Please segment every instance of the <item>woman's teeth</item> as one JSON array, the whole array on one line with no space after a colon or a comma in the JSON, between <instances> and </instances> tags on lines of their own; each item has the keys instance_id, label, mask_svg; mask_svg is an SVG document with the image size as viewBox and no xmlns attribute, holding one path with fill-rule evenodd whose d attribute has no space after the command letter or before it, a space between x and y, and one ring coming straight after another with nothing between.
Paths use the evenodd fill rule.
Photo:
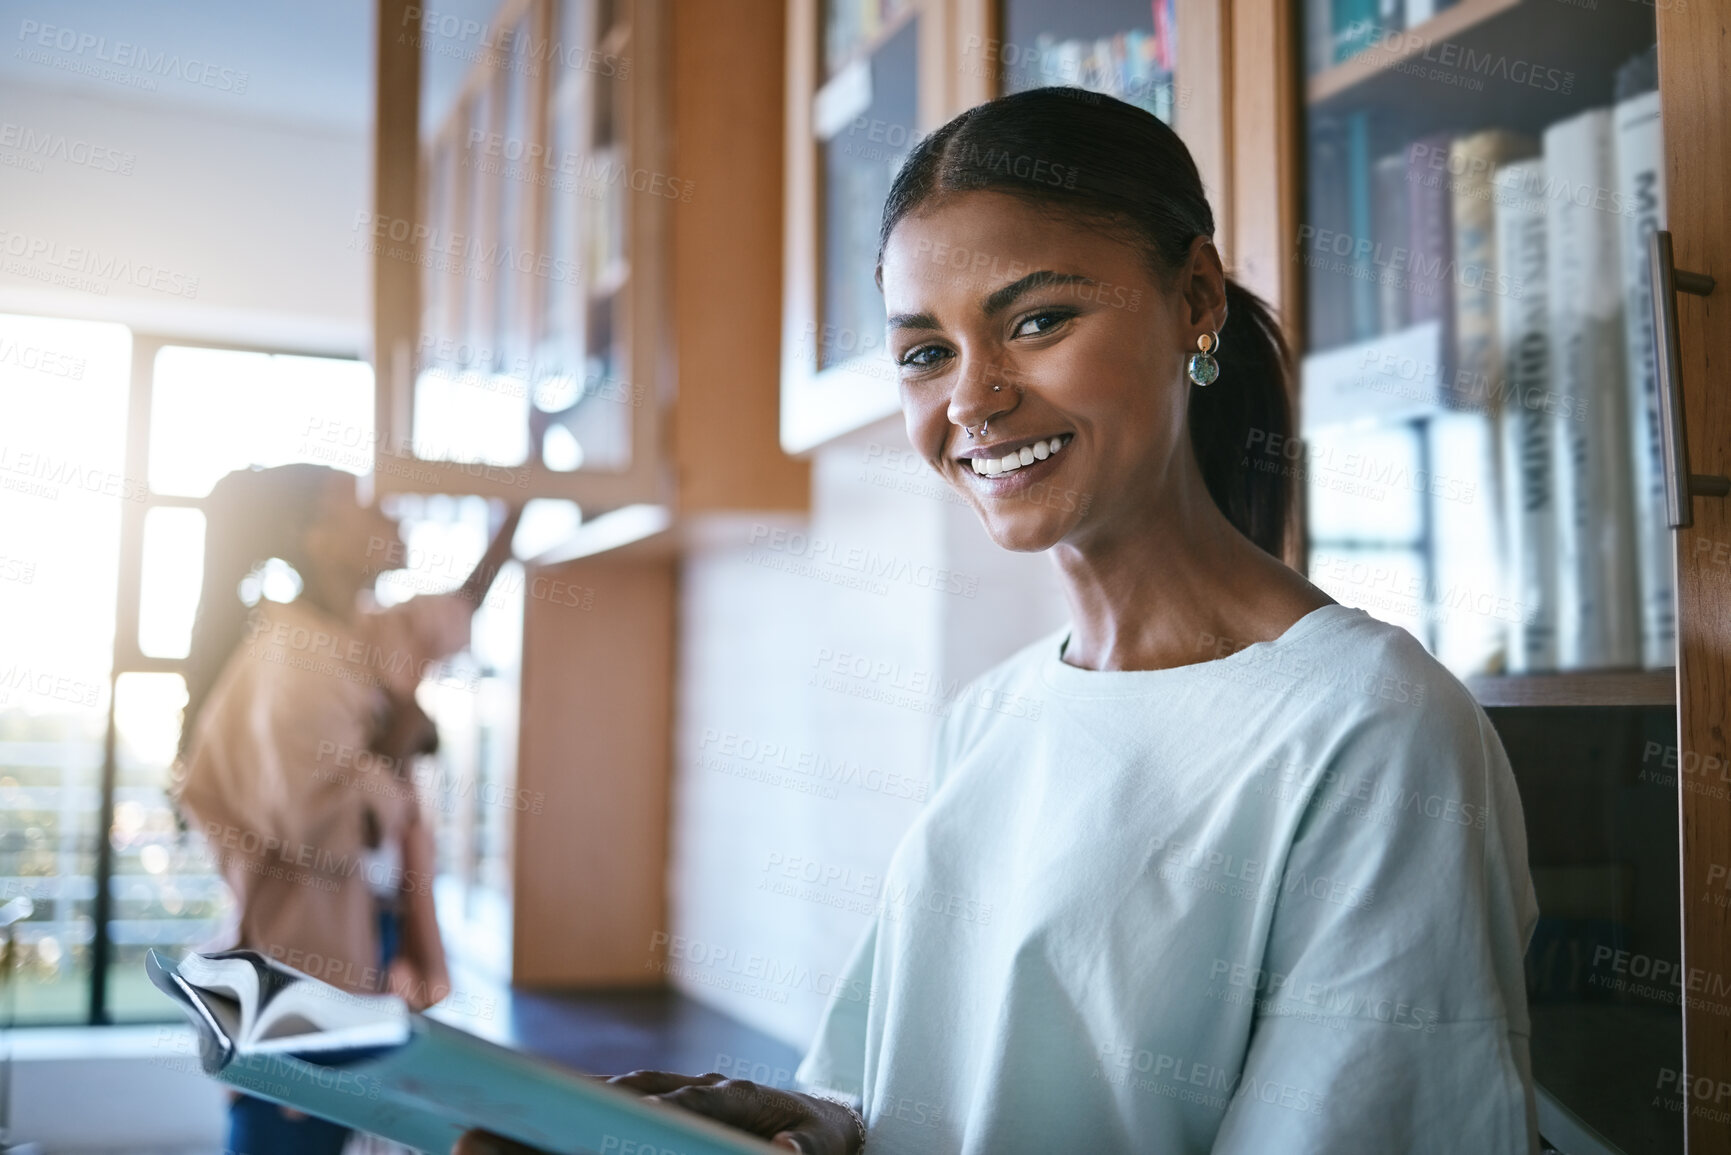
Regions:
<instances>
[{"instance_id":1,"label":"woman's teeth","mask_svg":"<svg viewBox=\"0 0 1731 1155\"><path fill-rule=\"evenodd\" d=\"M1037 460L1043 460L1056 453L1070 441L1070 435L1062 435L1028 446L999 458L990 459L977 457L970 459L976 473L983 476L994 476L1032 464Z\"/></svg>"}]
</instances>

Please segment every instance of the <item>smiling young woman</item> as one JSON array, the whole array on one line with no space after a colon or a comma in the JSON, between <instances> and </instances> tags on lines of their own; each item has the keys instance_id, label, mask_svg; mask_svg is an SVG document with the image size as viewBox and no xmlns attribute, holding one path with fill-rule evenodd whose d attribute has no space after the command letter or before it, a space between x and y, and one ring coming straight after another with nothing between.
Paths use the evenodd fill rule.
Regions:
<instances>
[{"instance_id":1,"label":"smiling young woman","mask_svg":"<svg viewBox=\"0 0 1731 1155\"><path fill-rule=\"evenodd\" d=\"M1407 633L1333 601L1279 561L1290 501L1283 471L1258 469L1256 448L1289 435L1288 356L1264 306L1224 275L1197 170L1176 134L1146 111L1080 90L1035 89L963 113L912 150L885 205L879 268L910 442L968 500L997 545L1050 552L1061 573L1072 624L985 674L939 724L931 799L891 859L880 914L856 947L798 1081L860 1103L860 1122L827 1099L724 1079L641 1072L615 1080L808 1152L990 1153L1059 1151L1196 1153L1537 1151L1522 957L1536 919L1519 797L1503 750L1479 706ZM1039 710L996 711L1001 701L1037 702Z\"/></svg>"}]
</instances>

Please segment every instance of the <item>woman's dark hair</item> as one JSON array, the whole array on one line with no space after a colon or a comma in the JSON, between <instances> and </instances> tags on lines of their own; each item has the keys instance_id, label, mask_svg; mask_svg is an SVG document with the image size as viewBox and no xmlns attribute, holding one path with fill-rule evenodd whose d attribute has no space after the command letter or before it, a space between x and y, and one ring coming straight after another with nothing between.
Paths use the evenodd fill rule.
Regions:
<instances>
[{"instance_id":1,"label":"woman's dark hair","mask_svg":"<svg viewBox=\"0 0 1731 1155\"><path fill-rule=\"evenodd\" d=\"M1035 205L1070 212L1143 247L1160 282L1168 281L1182 265L1196 237L1213 237L1214 220L1193 159L1176 133L1151 113L1116 99L1075 88L1037 88L975 106L917 143L898 172L884 206L878 262L897 222L951 194L983 189L1013 195ZM1276 445L1291 434L1290 361L1285 340L1266 303L1228 277L1225 284L1228 319L1220 335L1218 383L1190 391L1188 419L1192 445L1211 497L1232 524L1265 551L1282 558L1291 508L1291 488L1283 470L1259 470L1246 459L1252 444Z\"/></svg>"},{"instance_id":2,"label":"woman's dark hair","mask_svg":"<svg viewBox=\"0 0 1731 1155\"><path fill-rule=\"evenodd\" d=\"M188 701L184 712L179 752L188 752L201 708L220 672L245 637L250 610L238 592L242 580L261 563L275 557L285 561L303 575L309 572L310 559L305 555L305 534L338 471L322 465L292 464L268 468L252 468L230 472L216 483L205 503L206 523L202 590L191 633L187 670Z\"/></svg>"}]
</instances>

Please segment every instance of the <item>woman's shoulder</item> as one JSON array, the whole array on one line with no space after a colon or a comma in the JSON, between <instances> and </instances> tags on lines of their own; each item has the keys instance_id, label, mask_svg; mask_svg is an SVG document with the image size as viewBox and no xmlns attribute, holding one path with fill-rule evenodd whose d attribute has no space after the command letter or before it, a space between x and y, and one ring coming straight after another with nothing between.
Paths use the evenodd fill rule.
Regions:
<instances>
[{"instance_id":1,"label":"woman's shoulder","mask_svg":"<svg viewBox=\"0 0 1731 1155\"><path fill-rule=\"evenodd\" d=\"M1307 682L1316 688L1316 697L1351 715L1410 721L1426 717L1457 722L1475 720L1480 710L1465 685L1407 629L1372 616L1362 609L1332 603L1316 613L1325 620L1299 647Z\"/></svg>"},{"instance_id":2,"label":"woman's shoulder","mask_svg":"<svg viewBox=\"0 0 1731 1155\"><path fill-rule=\"evenodd\" d=\"M1391 789L1483 803L1487 794L1501 791L1496 780L1508 772L1493 726L1466 686L1406 629L1377 619L1361 610L1339 607L1339 627L1316 639L1313 668L1317 690L1308 705L1325 756L1320 760L1335 780L1373 779Z\"/></svg>"}]
</instances>

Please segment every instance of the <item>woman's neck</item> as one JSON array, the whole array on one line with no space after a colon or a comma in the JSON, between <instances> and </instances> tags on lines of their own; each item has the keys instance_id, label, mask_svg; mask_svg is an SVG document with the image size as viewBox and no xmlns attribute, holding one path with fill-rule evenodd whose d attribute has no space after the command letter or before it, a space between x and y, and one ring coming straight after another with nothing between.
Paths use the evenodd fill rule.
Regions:
<instances>
[{"instance_id":1,"label":"woman's neck","mask_svg":"<svg viewBox=\"0 0 1731 1155\"><path fill-rule=\"evenodd\" d=\"M316 570L303 576L303 587L298 599L307 602L314 608L339 621L347 622L355 617L360 589L353 580L339 575L321 572Z\"/></svg>"},{"instance_id":2,"label":"woman's neck","mask_svg":"<svg viewBox=\"0 0 1731 1155\"><path fill-rule=\"evenodd\" d=\"M1163 669L1211 660L1253 643L1272 640L1309 612L1332 601L1302 577L1244 537L1205 495L1201 501L1147 501L1081 542L1061 544L1053 549L1071 612L1073 628L1063 658L1069 664L1092 670Z\"/></svg>"}]
</instances>

